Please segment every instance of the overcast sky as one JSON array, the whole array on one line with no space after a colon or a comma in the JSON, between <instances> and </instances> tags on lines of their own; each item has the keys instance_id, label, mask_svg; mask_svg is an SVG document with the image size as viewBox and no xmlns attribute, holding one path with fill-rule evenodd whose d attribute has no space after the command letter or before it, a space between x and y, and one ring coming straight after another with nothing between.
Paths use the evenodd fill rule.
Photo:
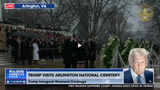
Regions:
<instances>
[{"instance_id":1,"label":"overcast sky","mask_svg":"<svg viewBox=\"0 0 160 90\"><path fill-rule=\"evenodd\" d=\"M131 10L131 14L134 16L129 17L128 21L132 23L133 25L132 29L130 30L134 31L137 31L138 28L136 28L140 25L139 24L140 19L137 14L138 5L132 5L131 8L132 6Z\"/></svg>"}]
</instances>

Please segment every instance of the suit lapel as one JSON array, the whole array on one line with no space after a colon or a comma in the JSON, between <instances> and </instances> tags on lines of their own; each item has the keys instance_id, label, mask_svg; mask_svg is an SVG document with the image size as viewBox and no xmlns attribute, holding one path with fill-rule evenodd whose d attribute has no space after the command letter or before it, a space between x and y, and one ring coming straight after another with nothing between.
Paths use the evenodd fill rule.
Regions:
<instances>
[{"instance_id":1,"label":"suit lapel","mask_svg":"<svg viewBox=\"0 0 160 90\"><path fill-rule=\"evenodd\" d=\"M146 82L147 84L149 81L148 75L146 73L146 69L144 73Z\"/></svg>"},{"instance_id":2,"label":"suit lapel","mask_svg":"<svg viewBox=\"0 0 160 90\"><path fill-rule=\"evenodd\" d=\"M152 83L153 82L151 77L148 75L146 69L144 73L145 77L146 83Z\"/></svg>"},{"instance_id":3,"label":"suit lapel","mask_svg":"<svg viewBox=\"0 0 160 90\"><path fill-rule=\"evenodd\" d=\"M125 82L129 83L133 83L133 79L131 73L131 69L128 69L130 70L126 73L127 75L125 77Z\"/></svg>"},{"instance_id":4,"label":"suit lapel","mask_svg":"<svg viewBox=\"0 0 160 90\"><path fill-rule=\"evenodd\" d=\"M129 69L129 73L130 71L129 75L128 75L131 82L132 83L133 83L133 79L131 73L131 69Z\"/></svg>"}]
</instances>

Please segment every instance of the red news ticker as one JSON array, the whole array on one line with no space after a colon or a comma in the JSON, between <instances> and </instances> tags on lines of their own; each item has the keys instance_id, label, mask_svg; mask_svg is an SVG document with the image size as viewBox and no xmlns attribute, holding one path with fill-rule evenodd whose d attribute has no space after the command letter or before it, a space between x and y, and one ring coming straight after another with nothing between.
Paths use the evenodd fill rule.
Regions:
<instances>
[{"instance_id":1,"label":"red news ticker","mask_svg":"<svg viewBox=\"0 0 160 90\"><path fill-rule=\"evenodd\" d=\"M13 4L9 3L11 4L5 4L5 9L14 9L14 4L12 3Z\"/></svg>"}]
</instances>

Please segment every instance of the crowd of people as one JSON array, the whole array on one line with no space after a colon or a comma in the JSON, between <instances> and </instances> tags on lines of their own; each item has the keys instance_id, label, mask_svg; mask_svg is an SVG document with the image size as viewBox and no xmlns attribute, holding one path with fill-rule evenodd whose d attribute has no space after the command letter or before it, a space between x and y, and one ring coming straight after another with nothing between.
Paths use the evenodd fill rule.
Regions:
<instances>
[{"instance_id":1,"label":"crowd of people","mask_svg":"<svg viewBox=\"0 0 160 90\"><path fill-rule=\"evenodd\" d=\"M75 68L79 67L80 68L85 68L83 67L87 68L89 67L90 68L94 68L94 63L96 59L96 43L94 42L94 38L93 36L89 38L86 39L86 41L82 39L83 40L79 40L78 37L78 35L73 35L73 39L71 42L71 38L69 35L65 41L64 49L65 47L64 54L65 52L64 56L64 60L65 68ZM82 46L78 47L78 45L79 44ZM88 65L88 62L90 62L90 65Z\"/></svg>"},{"instance_id":2,"label":"crowd of people","mask_svg":"<svg viewBox=\"0 0 160 90\"><path fill-rule=\"evenodd\" d=\"M34 29L28 30L24 30L25 33L33 33L31 32L37 33L43 37L40 39L36 39L24 37L12 37L12 35L14 32L18 32L22 30L18 29L20 28L14 29L11 27L6 27L6 29L7 43L9 48L9 52L10 54L13 48L12 56L14 57L14 62L16 63L18 59L22 59L23 58L27 55L26 53L30 52L28 48L34 48L29 46L30 42L32 47L33 46L35 46L31 44L36 41L38 44L38 48L44 48L42 49L49 48L59 48L54 50L40 50L39 54L39 58L42 59L53 59L53 54L54 52L54 56L57 60L58 59L62 57L62 53L64 44L65 36L61 33L50 32L46 32L42 31L42 32L32 30ZM22 51L20 52L17 50L14 49L19 49ZM18 52L18 56L17 54ZM24 53L24 57L23 55Z\"/></svg>"},{"instance_id":3,"label":"crowd of people","mask_svg":"<svg viewBox=\"0 0 160 90\"><path fill-rule=\"evenodd\" d=\"M46 60L63 59L63 62L65 66L65 68L73 68L82 67L89 68L87 67L94 68L94 63L96 59L96 55L100 55L101 46L99 42L95 43L94 41L94 37L92 36L86 39L87 40L80 39L79 40L78 35L68 36L67 37L61 33L57 33L49 31L43 32L45 31L34 31L34 29L30 29L30 30L24 28L24 30L23 31L21 27L15 28L7 26L5 29L6 33L7 43L7 47L9 48L8 52L12 55L14 63L16 63L22 60L22 64L25 65L27 60L29 64L32 64L32 61L34 61L34 64L38 64L38 61L43 59ZM26 33L33 33L31 32L37 33L41 36L43 37L39 39L38 39L26 37L16 37L12 36L12 34L20 31L22 31ZM153 48L153 49L158 55L159 51L159 47L158 45L154 45ZM2 27L0 24L0 29L1 31ZM78 44L82 45L80 46L82 47L78 47ZM88 65L89 63L90 61L90 65ZM70 39L72 38L73 40Z\"/></svg>"},{"instance_id":4,"label":"crowd of people","mask_svg":"<svg viewBox=\"0 0 160 90\"><path fill-rule=\"evenodd\" d=\"M96 59L96 48L98 52L99 55L100 53L100 49L101 47L99 43L97 43L97 49L94 41L94 37L87 38L86 40L82 40L78 39L78 35L73 35L73 40L71 40L72 36L65 36L61 33L57 33L48 31L44 32L45 31L34 31L34 29L29 30L27 29L23 30L20 28L7 27L5 28L7 40L7 45L9 49L8 52L11 53L13 58L15 64L16 63L20 61L18 60L22 60L22 64L25 65L27 60L28 60L29 64L32 64L32 61L34 61L34 64L38 64L38 61L43 59L47 60L62 59L62 57L65 65L65 68L76 68L78 64L79 66L77 67L84 67L88 68L88 61L90 61L90 65L89 67L93 68L94 66L94 62ZM31 38L25 37L14 37L11 35L15 32L20 32L18 31L23 31L26 33L33 33L31 32L37 33L43 37L40 39ZM78 44L81 44L81 47L78 47Z\"/></svg>"}]
</instances>

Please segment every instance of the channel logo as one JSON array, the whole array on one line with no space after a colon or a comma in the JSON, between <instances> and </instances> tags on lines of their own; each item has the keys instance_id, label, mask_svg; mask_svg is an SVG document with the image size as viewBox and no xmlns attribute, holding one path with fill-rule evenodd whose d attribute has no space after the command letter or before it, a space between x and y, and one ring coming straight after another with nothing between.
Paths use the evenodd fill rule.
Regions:
<instances>
[{"instance_id":1,"label":"channel logo","mask_svg":"<svg viewBox=\"0 0 160 90\"><path fill-rule=\"evenodd\" d=\"M9 3L5 4L5 9L14 9L14 4L12 3Z\"/></svg>"},{"instance_id":2,"label":"channel logo","mask_svg":"<svg viewBox=\"0 0 160 90\"><path fill-rule=\"evenodd\" d=\"M12 3L5 3L5 7L3 8L8 9L54 9L55 8L55 4L26 4Z\"/></svg>"}]
</instances>

